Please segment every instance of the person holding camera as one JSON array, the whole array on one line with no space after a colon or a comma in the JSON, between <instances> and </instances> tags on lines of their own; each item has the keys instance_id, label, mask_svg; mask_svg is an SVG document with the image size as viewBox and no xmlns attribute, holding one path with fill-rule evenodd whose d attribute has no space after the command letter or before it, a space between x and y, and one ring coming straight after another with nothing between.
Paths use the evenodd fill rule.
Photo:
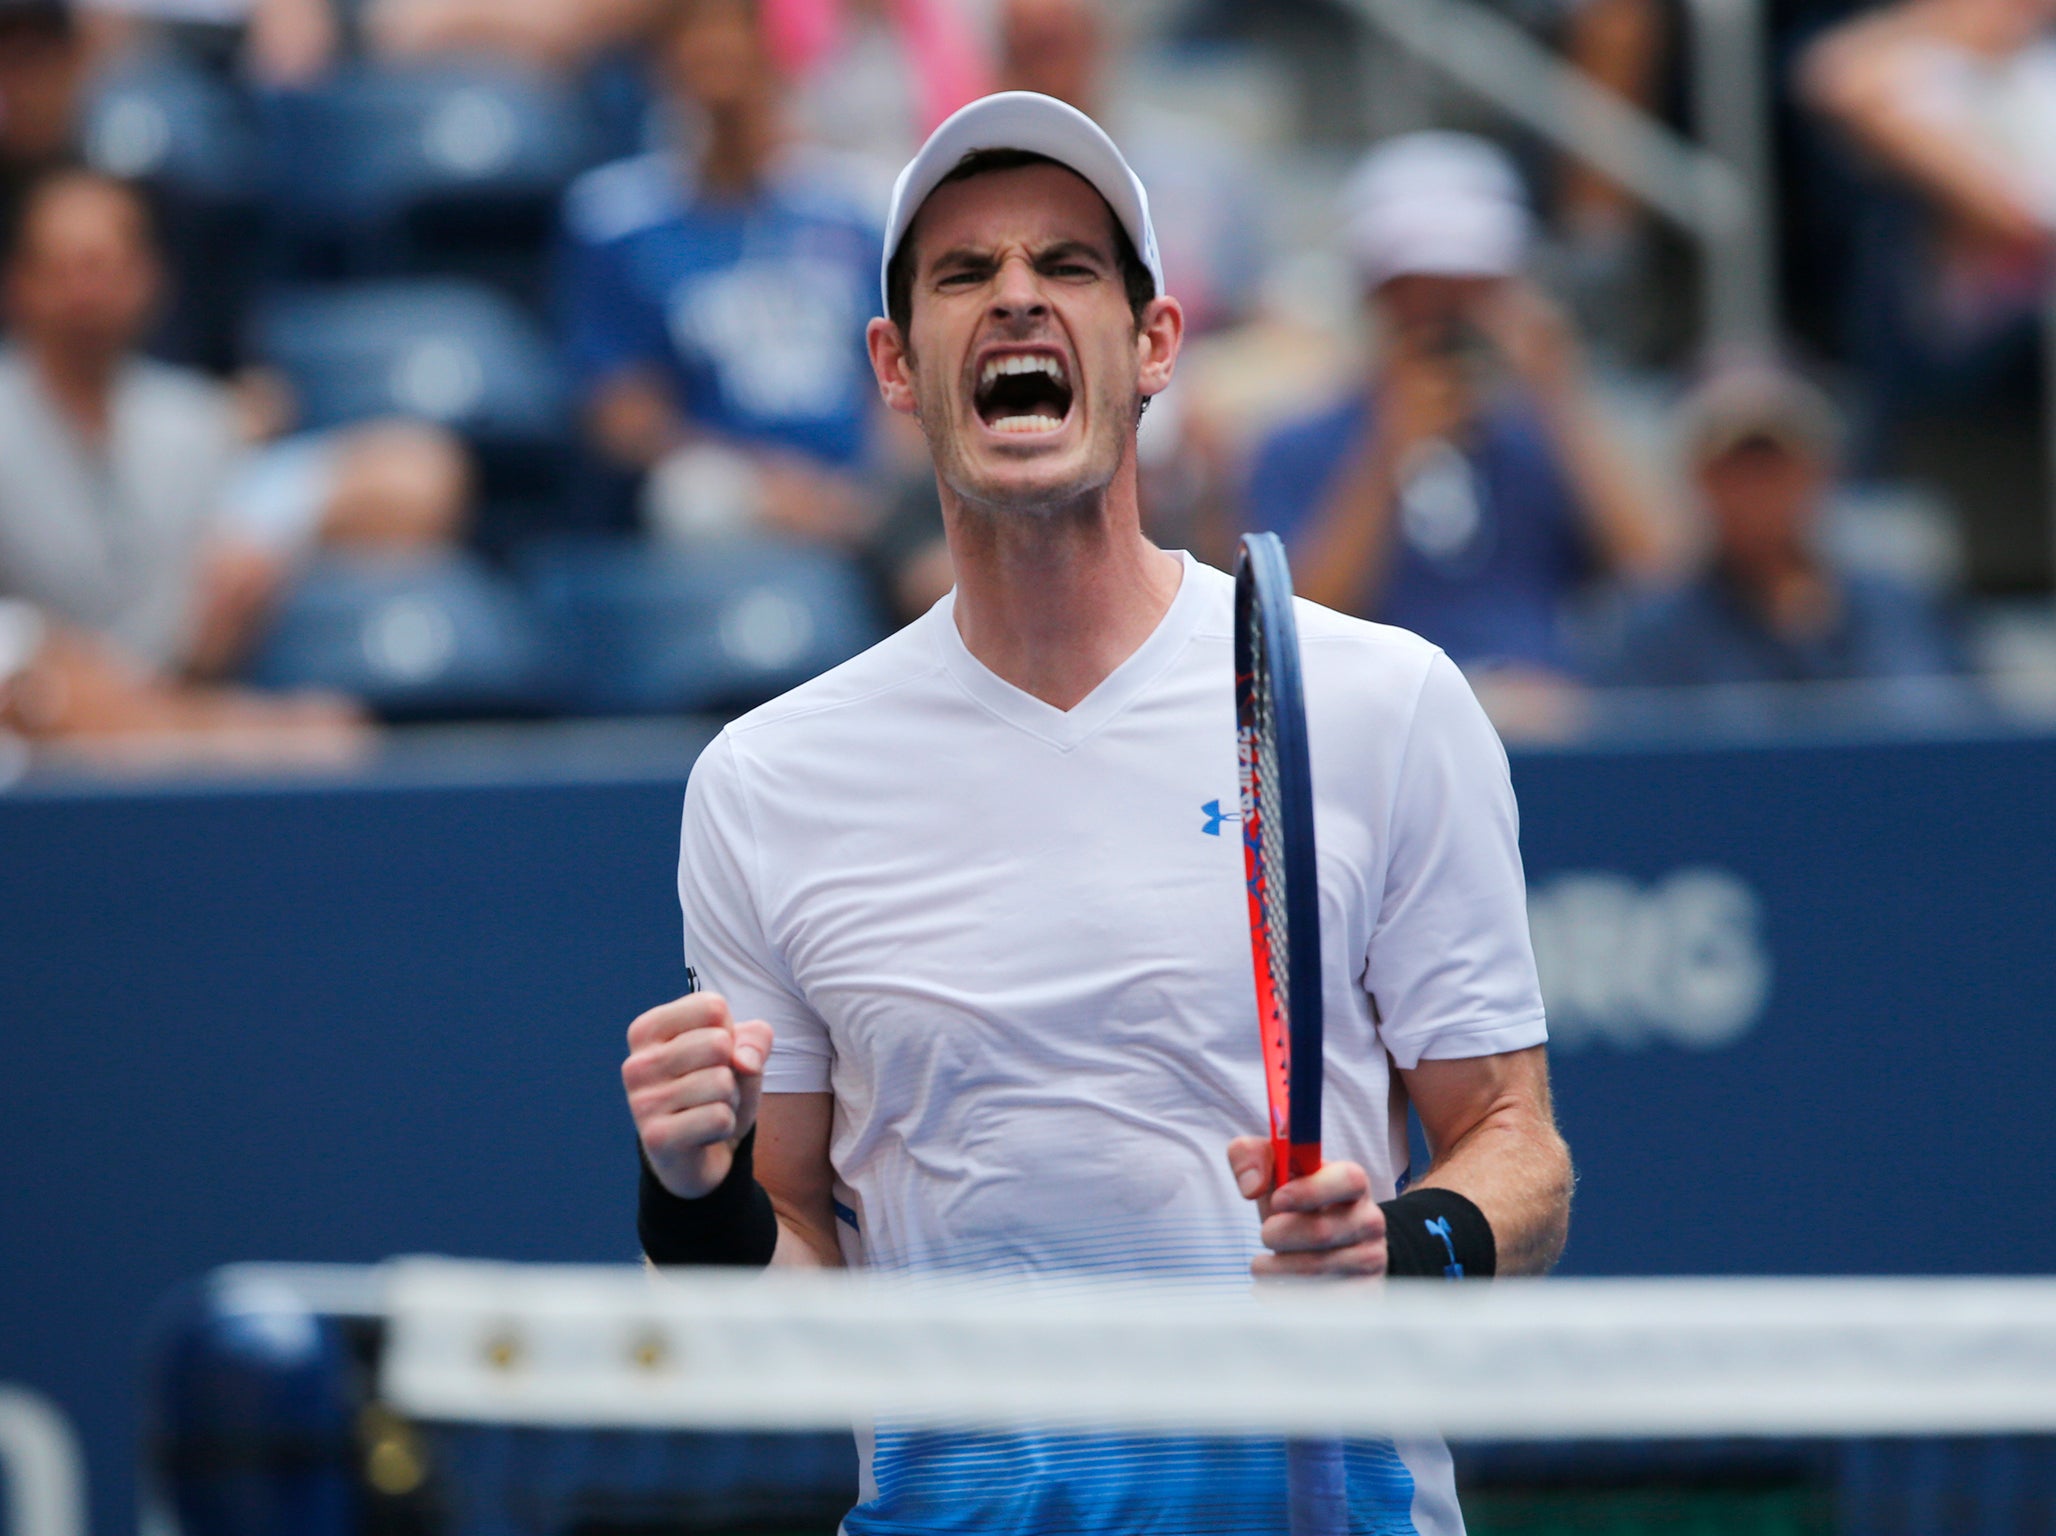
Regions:
<instances>
[{"instance_id":1,"label":"person holding camera","mask_svg":"<svg viewBox=\"0 0 2056 1536\"><path fill-rule=\"evenodd\" d=\"M1255 454L1247 504L1250 522L1286 537L1302 595L1336 609L1413 630L1436 643L1468 672L1557 679L1574 671L1563 619L1566 602L1592 577L1652 580L1667 568L1656 497L1620 452L1592 400L1577 342L1560 311L1523 274L1532 222L1518 174L1500 149L1468 134L1422 131L1377 146L1354 175L1345 196L1346 240L1366 289L1377 343L1368 384L1312 416L1278 428Z\"/></svg>"}]
</instances>

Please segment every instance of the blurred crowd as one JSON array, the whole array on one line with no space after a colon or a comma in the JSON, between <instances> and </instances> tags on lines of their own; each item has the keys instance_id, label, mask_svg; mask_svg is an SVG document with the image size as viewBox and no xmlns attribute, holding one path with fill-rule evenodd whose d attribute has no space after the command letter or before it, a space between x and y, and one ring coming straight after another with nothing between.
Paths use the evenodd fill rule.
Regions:
<instances>
[{"instance_id":1,"label":"blurred crowd","mask_svg":"<svg viewBox=\"0 0 2056 1536\"><path fill-rule=\"evenodd\" d=\"M1508 733L1573 734L1606 699L1688 687L1724 700L1777 698L1764 684L1860 684L1926 709L1943 679L1974 689L1980 607L2047 592L2052 551L2044 328L2056 218L2056 0L1763 0L1785 342L1742 353L1702 329L1700 253L1581 157L1518 130L1399 51L1342 0L1100 4L1085 0L0 0L0 727L17 738L139 758L348 759L383 721L666 713L742 708L853 652L943 596L952 576L920 437L879 408L861 340L877 296L882 208L897 167L948 112L993 88L1047 91L1098 117L1145 180L1192 338L1178 383L1145 419L1139 451L1152 534L1226 565L1243 530L1279 531L1307 596L1427 635L1467 669ZM1469 0L1656 121L1690 135L1683 90L1695 41L1684 0Z\"/></svg>"}]
</instances>

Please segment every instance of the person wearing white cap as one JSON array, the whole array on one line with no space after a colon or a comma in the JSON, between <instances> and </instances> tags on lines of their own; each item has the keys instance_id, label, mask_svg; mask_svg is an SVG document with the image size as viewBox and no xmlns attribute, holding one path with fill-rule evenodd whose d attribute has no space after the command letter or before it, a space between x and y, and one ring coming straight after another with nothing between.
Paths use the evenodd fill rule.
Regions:
<instances>
[{"instance_id":1,"label":"person wearing white cap","mask_svg":"<svg viewBox=\"0 0 2056 1536\"><path fill-rule=\"evenodd\" d=\"M1705 381L1679 408L1681 457L1707 521L1711 545L1702 571L1628 614L1606 681L1643 687L1865 682L1879 706L1933 710L1947 695L1934 684L1962 671L1962 657L1944 618L1921 592L1880 573L1839 569L1816 534L1835 493L1841 435L1838 415L1826 395L1803 379L1775 367L1733 367ZM1753 689L1730 689L1716 700L1718 707L1756 713L1815 704Z\"/></svg>"},{"instance_id":2,"label":"person wearing white cap","mask_svg":"<svg viewBox=\"0 0 2056 1536\"><path fill-rule=\"evenodd\" d=\"M1561 624L1563 603L1592 573L1651 578L1665 568L1651 488L1642 484L1610 441L1585 385L1574 339L1556 309L1523 277L1532 223L1518 172L1488 141L1457 133L1422 131L1380 145L1366 157L1344 193L1345 239L1364 285L1378 338L1369 378L1345 398L1272 434L1255 456L1248 492L1248 520L1281 533L1293 550L1303 592L1328 605L1413 629L1441 646L1468 670L1496 667L1555 675L1571 668Z\"/></svg>"},{"instance_id":3,"label":"person wearing white cap","mask_svg":"<svg viewBox=\"0 0 2056 1536\"><path fill-rule=\"evenodd\" d=\"M1546 1269L1565 1236L1570 1167L1551 1114L1505 756L1456 668L1418 638L1301 605L1327 906L1339 947L1329 968L1328 1167L1269 1192L1263 1087L1239 840L1221 830L1236 796L1231 579L1143 538L1136 492L1135 432L1145 405L1171 384L1183 330L1181 306L1164 292L1147 196L1116 148L1088 118L1051 98L1013 92L978 101L944 123L898 180L870 349L886 404L917 418L934 458L958 588L874 650L729 725L697 762L687 793L679 873L688 959L708 985L635 1020L622 1075L645 1155L639 1226L655 1263L796 1264L1031 1276L1084 1270L1245 1287L1251 1274L1449 1275L1409 1217L1427 1197L1456 1212L1479 1275ZM1116 1530L1266 1536L1284 1528L1284 1449L1278 1442L896 1433L882 1427L863 1441L863 1497L842 1530L1026 1536ZM1358 1532L1460 1532L1446 1450L1376 1441L1347 1448L1349 1527ZM1406 1195L1405 1095L1417 1106L1437 1158Z\"/></svg>"}]
</instances>

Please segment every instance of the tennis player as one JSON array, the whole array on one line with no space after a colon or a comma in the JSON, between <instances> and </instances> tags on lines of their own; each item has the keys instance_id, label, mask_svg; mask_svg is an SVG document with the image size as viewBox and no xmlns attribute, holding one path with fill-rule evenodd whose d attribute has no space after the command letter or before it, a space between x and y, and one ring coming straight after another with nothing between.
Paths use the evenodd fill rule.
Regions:
<instances>
[{"instance_id":1,"label":"tennis player","mask_svg":"<svg viewBox=\"0 0 2056 1536\"><path fill-rule=\"evenodd\" d=\"M976 102L942 125L900 177L887 229L884 317L869 324L870 354L885 403L919 420L936 465L958 586L925 616L868 653L731 724L697 762L686 798L680 876L688 959L709 987L637 1018L623 1075L645 1155L641 1233L655 1262L866 1266L889 1271L1098 1272L1246 1283L1248 1275L1481 1277L1546 1269L1564 1241L1571 1174L1551 1114L1507 760L1456 667L1414 635L1299 605L1320 838L1328 1029L1327 1168L1272 1191L1236 803L1230 578L1143 538L1134 446L1141 411L1172 382L1184 322L1162 279L1144 189L1095 123L1052 98L1011 92ZM1272 1532L1283 1524L1279 1445L882 1434L864 1448L863 1493L846 1532ZM1358 1531L1461 1531L1446 1455L1439 1446L1352 1446L1352 1519ZM1424 1124L1434 1160L1405 1193L1409 1098Z\"/></svg>"}]
</instances>

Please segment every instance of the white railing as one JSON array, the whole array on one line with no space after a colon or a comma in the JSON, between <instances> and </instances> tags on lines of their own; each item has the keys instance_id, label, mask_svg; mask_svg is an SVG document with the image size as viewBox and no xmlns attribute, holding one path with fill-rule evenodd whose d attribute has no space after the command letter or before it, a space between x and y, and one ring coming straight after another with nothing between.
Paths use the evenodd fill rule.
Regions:
<instances>
[{"instance_id":1,"label":"white railing","mask_svg":"<svg viewBox=\"0 0 2056 1536\"><path fill-rule=\"evenodd\" d=\"M1762 66L1760 0L1691 0L1694 114L1706 143L1694 144L1604 88L1513 24L1469 0L1350 0L1356 12L1382 35L1569 154L1599 171L1696 242L1702 255L1707 350L1724 355L1760 354L1772 348L1778 333L1768 96Z\"/></svg>"}]
</instances>

